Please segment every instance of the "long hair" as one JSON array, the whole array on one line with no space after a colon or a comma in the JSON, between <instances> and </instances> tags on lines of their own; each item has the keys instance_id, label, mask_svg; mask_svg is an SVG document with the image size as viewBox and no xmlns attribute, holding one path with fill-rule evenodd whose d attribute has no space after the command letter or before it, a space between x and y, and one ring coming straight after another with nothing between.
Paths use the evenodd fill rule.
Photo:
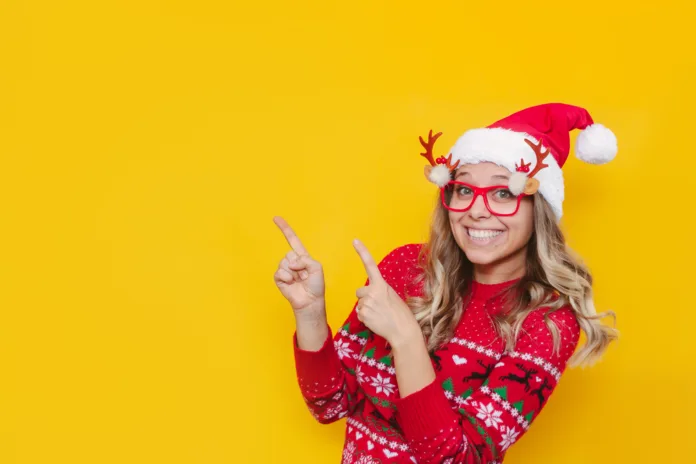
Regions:
<instances>
[{"instance_id":1,"label":"long hair","mask_svg":"<svg viewBox=\"0 0 696 464\"><path fill-rule=\"evenodd\" d=\"M526 274L504 294L510 308L493 316L493 321L498 333L504 341L506 350L512 351L525 319L529 313L542 306L549 309L545 314L545 321L553 337L555 353L560 349L559 330L548 315L569 303L586 337L586 342L569 361L569 366L590 365L598 361L610 343L618 338L618 330L602 324L599 320L609 315L616 318L612 311L597 314L593 301L592 277L587 268L568 246L549 205L542 197L535 195L533 201L534 231L527 247ZM409 296L406 301L420 325L430 351L439 348L453 336L454 330L461 318L473 276L473 265L456 243L452 233L447 209L438 201L433 217L428 243L421 250L419 258L421 269L414 283L421 288L420 296Z\"/></svg>"}]
</instances>

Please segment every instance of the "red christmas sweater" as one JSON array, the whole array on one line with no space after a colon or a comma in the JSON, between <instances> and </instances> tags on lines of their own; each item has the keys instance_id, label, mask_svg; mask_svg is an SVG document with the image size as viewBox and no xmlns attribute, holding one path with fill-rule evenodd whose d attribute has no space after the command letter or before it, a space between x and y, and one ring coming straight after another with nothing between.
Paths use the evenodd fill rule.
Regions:
<instances>
[{"instance_id":1,"label":"red christmas sweater","mask_svg":"<svg viewBox=\"0 0 696 464\"><path fill-rule=\"evenodd\" d=\"M489 285L473 282L472 295L452 338L440 349L430 355L438 378L424 388L405 397L400 397L393 365L386 341L368 330L357 318L353 308L344 325L333 335L331 331L320 351L312 352L299 349L295 335L294 346L298 382L305 401L314 417L321 423L329 423L347 418L342 464L397 463L501 463L508 448L524 435L549 399L578 343L580 328L571 308L564 307L548 316L558 326L561 342L560 353L554 353L551 333L544 321L544 307L533 311L526 319L513 351L504 351L504 343L496 333L489 314L500 308L499 292L512 282ZM402 298L418 290L412 287L421 245L407 245L390 252L379 264L382 275Z\"/></svg>"}]
</instances>

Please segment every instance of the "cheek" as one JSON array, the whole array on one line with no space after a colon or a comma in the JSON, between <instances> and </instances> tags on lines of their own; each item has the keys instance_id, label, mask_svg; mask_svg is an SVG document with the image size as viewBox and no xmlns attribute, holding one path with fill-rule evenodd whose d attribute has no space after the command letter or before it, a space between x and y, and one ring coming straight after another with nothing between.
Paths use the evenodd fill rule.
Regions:
<instances>
[{"instance_id":1,"label":"cheek","mask_svg":"<svg viewBox=\"0 0 696 464\"><path fill-rule=\"evenodd\" d=\"M532 198L525 198L520 205L520 210L518 215L517 213L517 227L520 238L527 242L532 235L532 231L534 230L534 204Z\"/></svg>"},{"instance_id":2,"label":"cheek","mask_svg":"<svg viewBox=\"0 0 696 464\"><path fill-rule=\"evenodd\" d=\"M460 248L464 245L465 240L464 239L466 232L464 228L460 223L461 219L466 213L449 212L449 216L450 230L456 242L459 244Z\"/></svg>"},{"instance_id":3,"label":"cheek","mask_svg":"<svg viewBox=\"0 0 696 464\"><path fill-rule=\"evenodd\" d=\"M516 215L508 218L500 219L508 229L511 241L517 246L526 243L531 237L533 230L533 204L530 198L520 204L520 208Z\"/></svg>"},{"instance_id":4,"label":"cheek","mask_svg":"<svg viewBox=\"0 0 696 464\"><path fill-rule=\"evenodd\" d=\"M452 233L455 234L458 228L457 223L460 219L462 213L458 213L450 212L448 213L450 228Z\"/></svg>"},{"instance_id":5,"label":"cheek","mask_svg":"<svg viewBox=\"0 0 696 464\"><path fill-rule=\"evenodd\" d=\"M448 214L450 225L452 228L456 227L457 222L461 220L465 213L448 211Z\"/></svg>"}]
</instances>

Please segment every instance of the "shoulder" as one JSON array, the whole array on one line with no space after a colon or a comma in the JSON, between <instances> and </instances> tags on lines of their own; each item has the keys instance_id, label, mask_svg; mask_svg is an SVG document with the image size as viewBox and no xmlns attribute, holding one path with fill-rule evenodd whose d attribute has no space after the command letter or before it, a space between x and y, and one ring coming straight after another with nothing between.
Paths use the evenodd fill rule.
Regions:
<instances>
[{"instance_id":1,"label":"shoulder","mask_svg":"<svg viewBox=\"0 0 696 464\"><path fill-rule=\"evenodd\" d=\"M380 261L378 266L382 275L389 285L393 287L403 298L406 284L412 280L418 273L420 269L419 263L424 244L420 243L412 243L399 246L393 249Z\"/></svg>"},{"instance_id":2,"label":"shoulder","mask_svg":"<svg viewBox=\"0 0 696 464\"><path fill-rule=\"evenodd\" d=\"M380 263L380 266L391 266L403 264L406 265L411 264L415 265L425 244L414 243L412 244L407 244L399 246L393 249L384 257Z\"/></svg>"},{"instance_id":3,"label":"shoulder","mask_svg":"<svg viewBox=\"0 0 696 464\"><path fill-rule=\"evenodd\" d=\"M530 354L550 362L559 369L564 369L568 360L574 353L579 341L580 329L576 314L570 305L565 305L556 310L551 310L547 307L540 307L529 313L524 321L515 346L515 352ZM558 349L555 349L553 333L549 325L555 326L558 337Z\"/></svg>"}]
</instances>

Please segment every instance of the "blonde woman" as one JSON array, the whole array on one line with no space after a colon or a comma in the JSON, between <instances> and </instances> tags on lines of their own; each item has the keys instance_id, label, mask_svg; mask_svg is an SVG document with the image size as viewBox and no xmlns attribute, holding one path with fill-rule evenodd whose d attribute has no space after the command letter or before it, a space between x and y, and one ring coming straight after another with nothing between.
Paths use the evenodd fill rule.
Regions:
<instances>
[{"instance_id":1,"label":"blonde woman","mask_svg":"<svg viewBox=\"0 0 696 464\"><path fill-rule=\"evenodd\" d=\"M347 419L342 463L502 463L507 450L527 432L549 400L567 366L594 363L617 336L614 329L602 324L593 304L591 273L568 250L558 223L561 217L564 190L562 169L569 154L570 130L581 129L575 148L576 157L594 164L606 163L617 155L616 136L603 125L595 124L586 109L564 104L544 104L519 111L486 127L468 130L459 138L447 156L434 159L433 146L440 133L423 140L426 178L440 188L428 243L399 246L377 264L361 242L353 243L367 271L367 283L357 290L357 301L345 323L333 333L327 325L322 267L310 255L284 219L275 219L292 249L280 263L274 281L293 309L296 319L294 348L299 386L310 411L321 424ZM587 342L577 350L581 329Z\"/></svg>"}]
</instances>

